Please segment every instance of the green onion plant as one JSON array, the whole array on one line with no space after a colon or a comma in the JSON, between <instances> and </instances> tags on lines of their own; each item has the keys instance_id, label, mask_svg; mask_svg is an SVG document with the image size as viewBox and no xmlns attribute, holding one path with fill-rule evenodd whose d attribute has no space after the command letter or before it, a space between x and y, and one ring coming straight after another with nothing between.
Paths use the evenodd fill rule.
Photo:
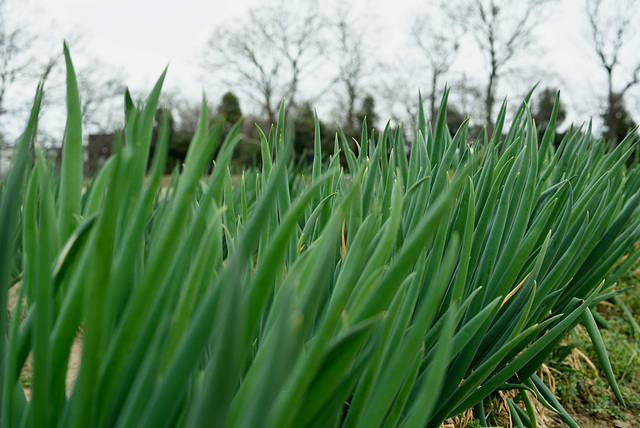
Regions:
<instances>
[{"instance_id":1,"label":"green onion plant","mask_svg":"<svg viewBox=\"0 0 640 428\"><path fill-rule=\"evenodd\" d=\"M623 402L591 310L598 302L616 297L616 281L640 256L640 167L626 162L637 149L632 135L613 149L591 135L591 126L569 130L559 147L553 146L558 97L548 127L540 139L525 99L510 124L505 123L506 105L502 106L492 135L469 136L467 120L452 136L446 124L447 88L435 123L427 125L422 108L409 150L402 127L369 132L365 121L356 154L339 131L332 156L323 164L317 117L314 162L305 177L291 158L293 132L281 108L277 125L261 131L262 167L252 175L232 176L228 166L241 135L239 123L222 139L223 123L209 124L206 99L182 172L174 174L165 188L161 184L169 137L167 121L161 126L152 160L148 157L164 72L145 102L136 103L125 93L125 125L114 154L83 191L80 98L71 58L65 45L67 73L67 121L58 181L34 141L43 89L39 86L25 131L17 144L12 168L1 184L0 237L0 303L9 313L0 319L6 340L0 340L1 427L435 427L473 407L476 419L484 420L483 400L499 389L521 390L509 403L514 421L534 428L537 422L525 390L573 426L577 426L535 373L568 330L581 322L588 330L613 393ZM81 364L71 389L64 384L73 341L82 340ZM21 371L31 354L31 397L26 398ZM9 312L7 295L12 287L19 297ZM211 175L209 160L220 145Z\"/></svg>"}]
</instances>

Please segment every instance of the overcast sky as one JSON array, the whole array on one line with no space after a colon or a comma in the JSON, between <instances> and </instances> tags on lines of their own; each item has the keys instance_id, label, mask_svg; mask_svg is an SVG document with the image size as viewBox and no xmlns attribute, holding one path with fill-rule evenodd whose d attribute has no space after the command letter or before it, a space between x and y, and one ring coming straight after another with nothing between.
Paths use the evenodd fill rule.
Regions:
<instances>
[{"instance_id":1,"label":"overcast sky","mask_svg":"<svg viewBox=\"0 0 640 428\"><path fill-rule=\"evenodd\" d=\"M192 0L169 1L163 0L33 0L67 32L73 31L82 34L84 46L89 47L88 51L99 55L102 60L124 68L129 79L127 84L142 90L152 84L166 65L171 64L167 84L185 89L192 95L199 93L203 88L201 63L200 58L216 26L225 25L246 14L248 9L270 2L254 0L212 1ZM404 43L404 27L413 10L420 5L421 1L409 0L394 2L382 0L351 0L354 7L371 14L371 18L392 37L385 37L386 44L379 47L382 56L397 43Z\"/></svg>"},{"instance_id":2,"label":"overcast sky","mask_svg":"<svg viewBox=\"0 0 640 428\"><path fill-rule=\"evenodd\" d=\"M126 77L126 84L134 91L148 91L166 65L170 64L166 87L177 88L186 96L195 98L206 87L200 58L215 27L228 24L252 7L264 3L256 0L211 1L185 0L176 1L150 0L29 0L41 13L41 17L53 20L63 33L73 32L82 36L84 51L106 63L122 68ZM510 99L518 98L535 80L542 79L542 84L560 87L566 95L564 99L573 120L586 120L588 115L598 115L597 98L604 88L605 77L590 49L588 28L584 10L584 0L561 0L551 2L552 11L537 31L539 43L533 48L528 60L538 66L534 76L510 76L509 84L502 88L511 93ZM376 29L377 56L382 60L389 58L408 44L408 30L412 17L428 3L423 0L352 0L353 8L368 14L371 26ZM481 59L471 47L461 52L454 68L471 76L483 76L477 65ZM631 94L635 101L630 107L638 107L638 90ZM415 81L416 91L425 82ZM387 116L381 109L380 116Z\"/></svg>"}]
</instances>

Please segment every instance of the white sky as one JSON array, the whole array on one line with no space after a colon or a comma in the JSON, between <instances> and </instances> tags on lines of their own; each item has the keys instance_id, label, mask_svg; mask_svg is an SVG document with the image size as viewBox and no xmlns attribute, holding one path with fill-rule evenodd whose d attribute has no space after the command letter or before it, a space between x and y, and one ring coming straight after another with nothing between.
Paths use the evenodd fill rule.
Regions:
<instances>
[{"instance_id":1,"label":"white sky","mask_svg":"<svg viewBox=\"0 0 640 428\"><path fill-rule=\"evenodd\" d=\"M168 1L136 0L36 0L55 21L66 30L81 34L87 51L98 57L104 62L122 67L129 79L127 85L147 91L165 67L170 64L168 83L179 82L189 87L189 91L198 90L198 85L194 80L199 72L198 59L215 25L232 18L234 13L259 2L250 0L216 1L205 2L194 0Z\"/></svg>"},{"instance_id":2,"label":"white sky","mask_svg":"<svg viewBox=\"0 0 640 428\"><path fill-rule=\"evenodd\" d=\"M165 88L179 88L186 97L197 98L205 86L199 59L214 28L231 22L249 8L262 3L256 0L211 1L185 0L175 1L155 0L28 0L43 12L42 16L51 18L66 32L72 31L82 35L84 50L101 61L123 68L127 80L126 84L134 91L148 91L166 65L170 64ZM560 0L549 3L554 10L538 29L540 44L534 47L530 59L542 69L531 76L511 76L508 90L513 104L536 80L542 80L542 86L550 85L561 88L566 95L564 100L570 112L570 118L582 121L598 114L598 90L604 89L604 75L590 50L589 36L584 9L584 0ZM351 0L354 7L369 14L372 28L376 29L377 54L382 59L392 56L408 43L408 31L412 16L427 4L429 0ZM484 79L484 75L477 65L482 61L473 50L462 51L455 65L456 70ZM629 107L638 106L637 95ZM210 98L217 99L220 94L210 94ZM416 92L421 82L415 82ZM385 118L386 113L381 110L380 115Z\"/></svg>"},{"instance_id":3,"label":"white sky","mask_svg":"<svg viewBox=\"0 0 640 428\"><path fill-rule=\"evenodd\" d=\"M152 85L166 65L170 64L167 82L168 86L176 85L193 95L200 93L204 86L201 77L200 57L216 26L228 24L251 8L270 2L255 0L213 0L209 1L193 0L172 1L160 0L33 0L67 32L72 31L82 35L84 44L92 54L99 56L102 61L123 67L129 80L127 84L136 89L145 90ZM374 20L384 23L395 37L387 40L386 46L381 46L381 52L393 48L393 39L400 43L404 30L398 31L414 8L419 7L420 1L408 0L393 2L382 0L354 0L350 2L362 10L374 13Z\"/></svg>"}]
</instances>

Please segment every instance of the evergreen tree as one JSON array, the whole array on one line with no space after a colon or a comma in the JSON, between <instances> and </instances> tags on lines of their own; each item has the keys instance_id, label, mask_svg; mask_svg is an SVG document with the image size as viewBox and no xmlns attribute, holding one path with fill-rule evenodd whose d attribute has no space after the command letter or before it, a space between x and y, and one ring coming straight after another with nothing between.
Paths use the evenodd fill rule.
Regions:
<instances>
[{"instance_id":1,"label":"evergreen tree","mask_svg":"<svg viewBox=\"0 0 640 428\"><path fill-rule=\"evenodd\" d=\"M535 102L534 100L531 110L532 118L534 119L540 139L541 139L548 126L551 115L553 111L557 91L558 90L548 87L541 91ZM560 102L558 109L555 126L556 131L555 136L554 143L556 147L560 144L564 133L557 132L558 128L564 123L567 113L564 105Z\"/></svg>"},{"instance_id":2,"label":"evergreen tree","mask_svg":"<svg viewBox=\"0 0 640 428\"><path fill-rule=\"evenodd\" d=\"M361 124L366 116L367 122L367 127L369 131L370 131L376 127L376 123L378 118L375 112L375 99L372 95L368 94L364 98L360 109L357 114L358 123Z\"/></svg>"},{"instance_id":3,"label":"evergreen tree","mask_svg":"<svg viewBox=\"0 0 640 428\"><path fill-rule=\"evenodd\" d=\"M449 128L449 132L453 135L455 134L465 120L467 116L463 113L455 106L450 103L447 106L447 127ZM434 125L432 122L432 126Z\"/></svg>"},{"instance_id":4,"label":"evergreen tree","mask_svg":"<svg viewBox=\"0 0 640 428\"><path fill-rule=\"evenodd\" d=\"M636 127L636 123L625 106L623 98L620 94L614 94L613 99L610 105L602 115L605 125L603 135L613 139L612 144L619 144L626 136L626 135ZM613 117L613 126L610 126L609 119Z\"/></svg>"},{"instance_id":5,"label":"evergreen tree","mask_svg":"<svg viewBox=\"0 0 640 428\"><path fill-rule=\"evenodd\" d=\"M240 120L243 114L242 113L239 101L237 97L234 93L230 91L224 94L218 107L218 112L220 116L224 117L225 121L231 124L235 124L239 120Z\"/></svg>"},{"instance_id":6,"label":"evergreen tree","mask_svg":"<svg viewBox=\"0 0 640 428\"><path fill-rule=\"evenodd\" d=\"M310 160L312 160L314 149L315 127L315 118L313 106L308 102L304 102L297 110L294 121L294 150L297 157L304 155ZM323 146L323 153L329 153L328 149L333 146L329 147L326 140L328 133L324 124L320 121L321 143Z\"/></svg>"}]
</instances>

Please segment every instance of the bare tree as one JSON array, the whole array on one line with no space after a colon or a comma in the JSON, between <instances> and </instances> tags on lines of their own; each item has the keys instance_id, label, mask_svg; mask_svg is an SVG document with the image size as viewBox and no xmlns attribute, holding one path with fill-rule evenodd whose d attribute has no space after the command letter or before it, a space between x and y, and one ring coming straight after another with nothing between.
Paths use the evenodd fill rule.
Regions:
<instances>
[{"instance_id":1,"label":"bare tree","mask_svg":"<svg viewBox=\"0 0 640 428\"><path fill-rule=\"evenodd\" d=\"M6 113L7 109L5 105L5 95L8 89L22 73L23 75L31 64L28 58L21 58L22 54L27 46L32 42L32 36L27 34L23 28L12 26L8 15L11 14L9 3L5 0L0 0L0 115Z\"/></svg>"},{"instance_id":2,"label":"bare tree","mask_svg":"<svg viewBox=\"0 0 640 428\"><path fill-rule=\"evenodd\" d=\"M71 41L67 41L72 54L80 96L83 130L84 134L97 133L107 133L112 131L115 124L125 120L121 115L121 108L125 89L124 80L124 74L122 70L106 64L86 53L81 37L72 35ZM60 145L60 136L64 131L64 121L60 120L66 108L66 68L62 59L61 41L56 54L51 56L51 60L43 70L41 78L46 80L44 97L41 109L38 139L42 145Z\"/></svg>"},{"instance_id":3,"label":"bare tree","mask_svg":"<svg viewBox=\"0 0 640 428\"><path fill-rule=\"evenodd\" d=\"M550 0L527 0L515 3L508 0L474 0L470 2L463 2L453 5L449 2L444 7L450 17L457 19L466 31L471 34L480 50L484 55L488 65L488 74L484 90L484 108L488 131L493 132L493 110L496 99L496 92L500 79L514 61L521 53L526 52L532 43L532 35L535 28L540 22L543 16L543 5Z\"/></svg>"},{"instance_id":4,"label":"bare tree","mask_svg":"<svg viewBox=\"0 0 640 428\"><path fill-rule=\"evenodd\" d=\"M194 133L197 127L200 115L201 106L201 100L194 100L187 98L179 88L175 87L170 87L162 92L160 99L160 104L161 108L170 110L175 130L179 132L183 132ZM217 112L211 99L207 99L207 108L210 121Z\"/></svg>"},{"instance_id":5,"label":"bare tree","mask_svg":"<svg viewBox=\"0 0 640 428\"><path fill-rule=\"evenodd\" d=\"M42 54L48 49L43 49L47 42L43 37L32 31L24 6L21 2L14 0L0 0L0 117L18 112L25 107L19 102L9 102L7 96L15 87L40 79L46 79L59 59L60 55L54 54L48 56ZM19 98L12 95L12 99Z\"/></svg>"},{"instance_id":6,"label":"bare tree","mask_svg":"<svg viewBox=\"0 0 640 428\"><path fill-rule=\"evenodd\" d=\"M362 19L356 19L349 15L348 9L342 7L337 14L337 22L335 23L336 45L334 50L335 62L338 68L336 77L334 81L338 84L337 94L338 98L338 108L341 112L340 117L343 122L343 126L353 129L359 127L357 116L358 104L363 101L365 94L364 88L369 78L379 70L379 65L373 59L373 53L370 43L371 39L367 31L367 27Z\"/></svg>"},{"instance_id":7,"label":"bare tree","mask_svg":"<svg viewBox=\"0 0 640 428\"><path fill-rule=\"evenodd\" d=\"M627 46L637 53L637 45L630 46L636 35L635 29L640 22L637 18L639 13L637 0L616 1L604 2L600 0L586 0L586 11L590 26L594 50L600 63L607 75L607 106L606 117L607 139L613 141L616 137L616 128L617 112L624 102L623 98L629 90L640 82L640 55L636 60L635 64L627 72L619 87L615 87L614 78L614 72L618 76L626 71L621 58Z\"/></svg>"},{"instance_id":8,"label":"bare tree","mask_svg":"<svg viewBox=\"0 0 640 428\"><path fill-rule=\"evenodd\" d=\"M295 108L302 81L309 77L323 55L323 45L322 38L326 23L314 3L301 0L290 2L281 0L278 4L260 7L249 12L247 18L226 27L218 28L209 42L204 67L210 70L217 71L226 84L242 89L244 93L257 103L271 122L275 121L279 103L285 97L288 108Z\"/></svg>"},{"instance_id":9,"label":"bare tree","mask_svg":"<svg viewBox=\"0 0 640 428\"><path fill-rule=\"evenodd\" d=\"M412 124L417 123L417 118L419 109L418 96L418 88L415 82L419 81L418 71L413 61L409 61L405 58L399 58L395 64L385 64L383 76L378 94L384 106L384 109L391 118L393 125L404 123Z\"/></svg>"},{"instance_id":10,"label":"bare tree","mask_svg":"<svg viewBox=\"0 0 640 428\"><path fill-rule=\"evenodd\" d=\"M450 69L456 58L459 48L459 40L461 33L452 22L446 22L441 19L437 19L433 13L422 13L415 17L411 31L413 40L421 55L430 71L430 81L431 87L428 95L429 101L429 113L431 118L431 122L435 123L437 112L437 100L443 84L441 80Z\"/></svg>"},{"instance_id":11,"label":"bare tree","mask_svg":"<svg viewBox=\"0 0 640 428\"><path fill-rule=\"evenodd\" d=\"M113 115L114 111L120 111L114 107L115 102L120 102L125 90L124 79L120 70L113 70L106 65L97 61L92 61L89 65L79 70L77 76L81 100L81 109L84 127L94 132L107 132L113 125L114 118Z\"/></svg>"}]
</instances>

